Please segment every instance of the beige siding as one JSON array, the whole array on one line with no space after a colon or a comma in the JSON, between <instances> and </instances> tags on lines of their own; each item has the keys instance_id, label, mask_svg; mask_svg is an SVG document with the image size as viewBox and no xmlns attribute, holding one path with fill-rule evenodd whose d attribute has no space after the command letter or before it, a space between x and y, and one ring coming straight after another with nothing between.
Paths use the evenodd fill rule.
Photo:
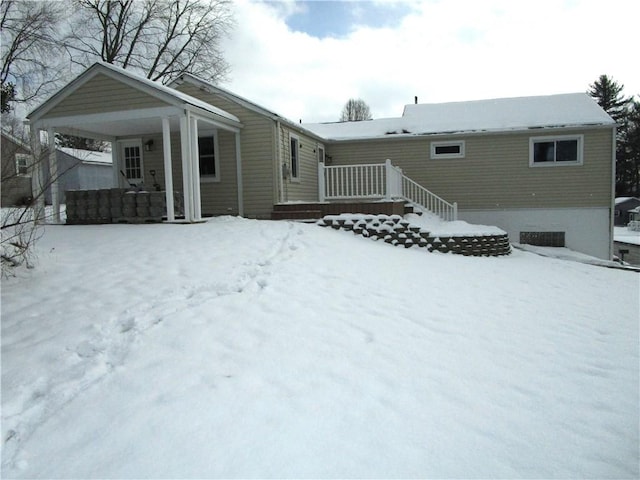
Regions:
<instances>
[{"instance_id":1,"label":"beige siding","mask_svg":"<svg viewBox=\"0 0 640 480\"><path fill-rule=\"evenodd\" d=\"M205 101L238 117L243 125L241 132L241 145L244 209L244 216L259 218L270 218L275 196L274 169L274 122L268 118L222 97L205 92L193 85L185 83L176 88L180 91ZM226 167L222 167L223 181L232 174L225 173ZM223 201L221 205L231 202L230 198ZM235 170L235 158L233 158L233 167ZM203 188L203 206L205 194Z\"/></svg>"},{"instance_id":2,"label":"beige siding","mask_svg":"<svg viewBox=\"0 0 640 480\"><path fill-rule=\"evenodd\" d=\"M286 126L281 126L280 138L281 144L281 156L283 162L291 169L290 144L291 135L297 136L299 143L299 178L295 180L291 178L286 179L283 183L283 197L284 202L300 201L313 202L318 201L318 165L317 150L318 142L314 139L296 131Z\"/></svg>"},{"instance_id":3,"label":"beige siding","mask_svg":"<svg viewBox=\"0 0 640 480\"><path fill-rule=\"evenodd\" d=\"M200 185L202 214L206 216L215 215L238 215L237 181L235 155L235 137L233 133L219 130L218 136L220 175L220 181L214 182L202 181ZM144 136L143 143L153 139L153 150L149 152L143 152L143 160L145 184L150 187L154 184L151 170L156 170L155 179L164 191L165 185L165 179L163 153L163 142L161 133L153 136ZM171 134L171 148L174 191L183 192L181 142L179 132Z\"/></svg>"},{"instance_id":4,"label":"beige siding","mask_svg":"<svg viewBox=\"0 0 640 480\"><path fill-rule=\"evenodd\" d=\"M220 182L201 182L200 187L201 191L202 213L208 215L219 215L223 214L238 215L238 207L235 142L235 135L231 132L219 130L218 135L220 175Z\"/></svg>"},{"instance_id":5,"label":"beige siding","mask_svg":"<svg viewBox=\"0 0 640 480\"><path fill-rule=\"evenodd\" d=\"M524 133L377 140L362 142L336 142L327 146L327 154L333 157L333 165L368 163L383 163L388 157L395 166L401 167L406 175L446 200L458 202L460 209L549 208L610 206L612 193L611 186L612 164L612 132L610 128L580 131L565 130L554 132L536 130ZM569 166L529 167L529 137L575 134L584 133L584 165ZM430 159L430 141L465 140L465 157L458 159Z\"/></svg>"},{"instance_id":6,"label":"beige siding","mask_svg":"<svg viewBox=\"0 0 640 480\"><path fill-rule=\"evenodd\" d=\"M154 97L114 79L102 74L99 74L89 80L57 105L45 115L45 118L109 112L166 106L167 104Z\"/></svg>"},{"instance_id":7,"label":"beige siding","mask_svg":"<svg viewBox=\"0 0 640 480\"><path fill-rule=\"evenodd\" d=\"M1 150L0 159L1 178L0 191L0 204L3 206L13 205L22 203L26 197L31 197L32 193L31 176L26 176L18 175L16 171L16 154L29 154L29 151L3 135L0 146Z\"/></svg>"}]
</instances>

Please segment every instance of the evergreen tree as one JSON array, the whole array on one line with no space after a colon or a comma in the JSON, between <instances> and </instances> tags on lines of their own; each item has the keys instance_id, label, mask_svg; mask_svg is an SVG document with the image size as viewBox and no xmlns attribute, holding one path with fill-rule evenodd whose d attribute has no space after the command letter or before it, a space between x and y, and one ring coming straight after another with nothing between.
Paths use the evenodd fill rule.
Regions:
<instances>
[{"instance_id":1,"label":"evergreen tree","mask_svg":"<svg viewBox=\"0 0 640 480\"><path fill-rule=\"evenodd\" d=\"M1 107L0 112L3 113L10 112L12 108L11 102L15 101L15 88L14 84L10 83L2 83L0 88L1 92Z\"/></svg>"},{"instance_id":2,"label":"evergreen tree","mask_svg":"<svg viewBox=\"0 0 640 480\"><path fill-rule=\"evenodd\" d=\"M623 133L623 137L620 145L617 166L621 170L617 176L620 183L620 193L625 195L636 196L640 196L640 101L632 100L627 112Z\"/></svg>"},{"instance_id":3,"label":"evergreen tree","mask_svg":"<svg viewBox=\"0 0 640 480\"><path fill-rule=\"evenodd\" d=\"M636 195L640 194L640 188L638 184L640 163L637 159L640 154L640 148L637 137L640 124L640 119L638 103L631 98L623 95L623 85L618 83L606 75L601 75L590 87L588 92L597 102L618 124L617 133L615 195L620 196Z\"/></svg>"},{"instance_id":4,"label":"evergreen tree","mask_svg":"<svg viewBox=\"0 0 640 480\"><path fill-rule=\"evenodd\" d=\"M622 91L624 87L606 75L600 75L599 79L590 85L590 89L587 93L596 99L598 103L617 123L621 123L624 119L626 115L626 108L631 99L622 95Z\"/></svg>"}]
</instances>

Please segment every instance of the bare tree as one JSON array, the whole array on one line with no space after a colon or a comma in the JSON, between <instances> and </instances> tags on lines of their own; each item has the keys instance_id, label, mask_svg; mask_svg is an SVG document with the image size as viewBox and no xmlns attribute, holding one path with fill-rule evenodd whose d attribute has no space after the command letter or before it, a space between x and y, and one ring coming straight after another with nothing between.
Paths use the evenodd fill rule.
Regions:
<instances>
[{"instance_id":1,"label":"bare tree","mask_svg":"<svg viewBox=\"0 0 640 480\"><path fill-rule=\"evenodd\" d=\"M64 60L60 55L59 25L62 18L63 2L3 0L0 4L0 47L2 63L0 78L2 93L2 112L10 111L12 101L28 103L36 100L52 92L58 85L64 74Z\"/></svg>"},{"instance_id":2,"label":"bare tree","mask_svg":"<svg viewBox=\"0 0 640 480\"><path fill-rule=\"evenodd\" d=\"M369 107L364 100L360 99L352 99L354 98L348 100L343 109L340 117L340 121L354 121L371 120L372 116Z\"/></svg>"},{"instance_id":3,"label":"bare tree","mask_svg":"<svg viewBox=\"0 0 640 480\"><path fill-rule=\"evenodd\" d=\"M77 164L71 164L65 169L58 169L56 174L52 175L48 165L51 145L38 152L31 151L28 136L24 134L19 137L14 137L11 142L2 142L0 160L3 207L0 211L0 256L2 277L13 275L16 267L23 265L29 268L34 267L36 258L34 246L43 233L42 224L55 216L53 211L42 211L45 196L51 186ZM17 161L19 155L21 159L27 157L23 163Z\"/></svg>"},{"instance_id":4,"label":"bare tree","mask_svg":"<svg viewBox=\"0 0 640 480\"><path fill-rule=\"evenodd\" d=\"M34 162L33 156L27 154L28 150L21 138L13 137L12 141L3 141L1 160L1 178L3 207L0 213L0 253L1 271L3 277L13 274L16 267L24 265L28 268L33 267L34 253L34 245L41 232L39 224L34 221L34 200L32 196L32 177L37 171L37 164L46 160L44 154Z\"/></svg>"},{"instance_id":5,"label":"bare tree","mask_svg":"<svg viewBox=\"0 0 640 480\"><path fill-rule=\"evenodd\" d=\"M82 21L74 23L68 49L74 63L86 66L97 60L136 70L144 74L149 79L166 83L183 73L192 73L215 83L226 76L229 67L222 54L220 44L222 37L227 34L233 23L230 7L231 0L77 0Z\"/></svg>"}]
</instances>

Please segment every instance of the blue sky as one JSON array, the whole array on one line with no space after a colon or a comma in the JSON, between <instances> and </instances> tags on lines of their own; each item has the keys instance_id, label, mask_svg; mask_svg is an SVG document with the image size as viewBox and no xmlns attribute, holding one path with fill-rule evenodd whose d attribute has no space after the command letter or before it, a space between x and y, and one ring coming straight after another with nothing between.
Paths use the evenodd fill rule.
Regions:
<instances>
[{"instance_id":1,"label":"blue sky","mask_svg":"<svg viewBox=\"0 0 640 480\"><path fill-rule=\"evenodd\" d=\"M384 3L369 1L340 1L309 0L305 1L296 1L293 13L287 16L285 20L289 28L293 31L303 32L319 38L332 37L344 37L350 33L359 26L366 26L374 28L391 27L397 26L402 18L412 10L410 4L404 3Z\"/></svg>"},{"instance_id":2,"label":"blue sky","mask_svg":"<svg viewBox=\"0 0 640 480\"><path fill-rule=\"evenodd\" d=\"M315 122L336 121L347 99L362 98L370 107L374 118L401 117L404 105L412 102L415 95L421 103L432 103L583 92L603 73L625 85L625 95L640 95L640 68L636 62L638 38L632 24L609 21L606 12L616 12L617 18L640 19L640 0L577 0L444 0L306 1L234 0L232 4L237 26L223 44L225 55L231 66L231 73L224 87L294 121Z\"/></svg>"}]
</instances>

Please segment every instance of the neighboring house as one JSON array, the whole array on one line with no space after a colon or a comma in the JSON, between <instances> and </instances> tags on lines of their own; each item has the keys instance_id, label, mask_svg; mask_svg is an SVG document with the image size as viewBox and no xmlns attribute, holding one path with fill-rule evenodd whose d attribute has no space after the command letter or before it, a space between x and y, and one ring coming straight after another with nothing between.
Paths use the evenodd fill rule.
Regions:
<instances>
[{"instance_id":1,"label":"neighboring house","mask_svg":"<svg viewBox=\"0 0 640 480\"><path fill-rule=\"evenodd\" d=\"M1 153L1 183L0 187L1 193L1 206L8 206L23 205L30 202L32 195L32 187L31 170L33 161L30 148L26 143L2 130L0 143Z\"/></svg>"},{"instance_id":2,"label":"neighboring house","mask_svg":"<svg viewBox=\"0 0 640 480\"><path fill-rule=\"evenodd\" d=\"M640 268L640 223L639 221L636 229L636 225L631 225L628 227L614 227L614 255L620 259L632 265L639 266ZM638 216L640 219L640 207L638 207Z\"/></svg>"},{"instance_id":3,"label":"neighboring house","mask_svg":"<svg viewBox=\"0 0 640 480\"><path fill-rule=\"evenodd\" d=\"M615 207L614 226L626 226L631 219L631 211L640 205L640 198L632 197L616 197L615 200Z\"/></svg>"},{"instance_id":4,"label":"neighboring house","mask_svg":"<svg viewBox=\"0 0 640 480\"><path fill-rule=\"evenodd\" d=\"M93 190L113 187L113 175L112 156L111 152L99 152L63 147L57 147L56 152L57 168L59 179L59 188L60 202L64 204L66 190ZM45 184L49 186L51 182L48 164L45 164L44 173ZM52 204L51 188L46 188L45 199L47 204Z\"/></svg>"},{"instance_id":5,"label":"neighboring house","mask_svg":"<svg viewBox=\"0 0 640 480\"><path fill-rule=\"evenodd\" d=\"M511 241L560 244L601 258L612 257L614 121L586 94L577 94L430 105L407 105L401 118L331 124L299 125L246 99L187 74L166 87L113 66L98 62L27 116L33 129L83 136L112 142L114 153L113 186L161 184L166 195L168 221L174 221L174 190L184 198L184 221L198 221L202 216L228 214L270 219L275 204L387 198L409 198L439 213L444 204L449 218L455 218L457 208L461 219L499 226L509 232ZM419 190L419 195L408 194L409 188Z\"/></svg>"}]
</instances>

